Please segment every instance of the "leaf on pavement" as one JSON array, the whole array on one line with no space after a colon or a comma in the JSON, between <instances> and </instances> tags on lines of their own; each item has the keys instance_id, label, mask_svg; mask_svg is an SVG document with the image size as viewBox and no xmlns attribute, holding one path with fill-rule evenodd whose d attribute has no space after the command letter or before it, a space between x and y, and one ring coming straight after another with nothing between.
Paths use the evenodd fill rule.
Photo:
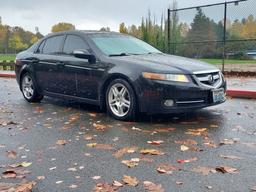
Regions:
<instances>
[{"instance_id":1,"label":"leaf on pavement","mask_svg":"<svg viewBox=\"0 0 256 192\"><path fill-rule=\"evenodd\" d=\"M186 145L181 145L180 148L180 150L184 152L185 151L189 150L189 147L185 146Z\"/></svg>"},{"instance_id":2,"label":"leaf on pavement","mask_svg":"<svg viewBox=\"0 0 256 192\"><path fill-rule=\"evenodd\" d=\"M180 168L173 166L169 164L161 164L157 166L157 171L161 174L171 174L174 172L172 171L177 171L181 170Z\"/></svg>"},{"instance_id":3,"label":"leaf on pavement","mask_svg":"<svg viewBox=\"0 0 256 192\"><path fill-rule=\"evenodd\" d=\"M96 176L92 177L92 179L97 180L101 179L101 176Z\"/></svg>"},{"instance_id":4,"label":"leaf on pavement","mask_svg":"<svg viewBox=\"0 0 256 192\"><path fill-rule=\"evenodd\" d=\"M91 140L93 140L93 136L91 135L86 134L85 136L84 134L84 139L88 141Z\"/></svg>"},{"instance_id":5,"label":"leaf on pavement","mask_svg":"<svg viewBox=\"0 0 256 192\"><path fill-rule=\"evenodd\" d=\"M122 181L126 184L130 186L134 186L134 187L138 185L139 182L136 177L132 177L130 176L124 175Z\"/></svg>"},{"instance_id":6,"label":"leaf on pavement","mask_svg":"<svg viewBox=\"0 0 256 192\"><path fill-rule=\"evenodd\" d=\"M28 167L33 164L30 162L23 162L19 164L21 165L19 166L24 167Z\"/></svg>"},{"instance_id":7,"label":"leaf on pavement","mask_svg":"<svg viewBox=\"0 0 256 192\"><path fill-rule=\"evenodd\" d=\"M119 187L111 185L107 183L99 183L93 188L92 192L113 192L117 191Z\"/></svg>"},{"instance_id":8,"label":"leaf on pavement","mask_svg":"<svg viewBox=\"0 0 256 192\"><path fill-rule=\"evenodd\" d=\"M18 192L31 192L33 188L36 184L36 182L28 182L30 183L26 183L20 184L18 185L15 191Z\"/></svg>"},{"instance_id":9,"label":"leaf on pavement","mask_svg":"<svg viewBox=\"0 0 256 192\"><path fill-rule=\"evenodd\" d=\"M95 143L92 143L88 144L85 146L98 149L111 150L114 148L110 145L108 144L101 144Z\"/></svg>"},{"instance_id":10,"label":"leaf on pavement","mask_svg":"<svg viewBox=\"0 0 256 192\"><path fill-rule=\"evenodd\" d=\"M220 155L221 158L228 159L239 160L243 159L241 157L230 155Z\"/></svg>"},{"instance_id":11,"label":"leaf on pavement","mask_svg":"<svg viewBox=\"0 0 256 192\"><path fill-rule=\"evenodd\" d=\"M221 143L220 141L220 145L231 145L239 141L235 139L224 139Z\"/></svg>"},{"instance_id":12,"label":"leaf on pavement","mask_svg":"<svg viewBox=\"0 0 256 192\"><path fill-rule=\"evenodd\" d=\"M185 140L175 141L176 144L183 145L197 145L198 144L195 140L189 139Z\"/></svg>"},{"instance_id":13,"label":"leaf on pavement","mask_svg":"<svg viewBox=\"0 0 256 192\"><path fill-rule=\"evenodd\" d=\"M256 186L253 186L251 189L252 192L256 192Z\"/></svg>"},{"instance_id":14,"label":"leaf on pavement","mask_svg":"<svg viewBox=\"0 0 256 192\"><path fill-rule=\"evenodd\" d=\"M100 124L94 123L93 122L93 126L95 129L104 131L107 127L108 126Z\"/></svg>"},{"instance_id":15,"label":"leaf on pavement","mask_svg":"<svg viewBox=\"0 0 256 192\"><path fill-rule=\"evenodd\" d=\"M186 134L196 136L200 136L206 132L207 130L207 128L201 128L197 129L187 129L189 130L184 133Z\"/></svg>"},{"instance_id":16,"label":"leaf on pavement","mask_svg":"<svg viewBox=\"0 0 256 192\"><path fill-rule=\"evenodd\" d=\"M16 178L17 174L14 170L7 170L2 173L4 175L1 177L6 178Z\"/></svg>"},{"instance_id":17,"label":"leaf on pavement","mask_svg":"<svg viewBox=\"0 0 256 192\"><path fill-rule=\"evenodd\" d=\"M156 140L154 141L147 141L148 144L157 145L159 145L165 142L161 140Z\"/></svg>"},{"instance_id":18,"label":"leaf on pavement","mask_svg":"<svg viewBox=\"0 0 256 192\"><path fill-rule=\"evenodd\" d=\"M157 128L159 129L154 129L155 132L162 133L166 133L176 130L176 128Z\"/></svg>"},{"instance_id":19,"label":"leaf on pavement","mask_svg":"<svg viewBox=\"0 0 256 192\"><path fill-rule=\"evenodd\" d=\"M123 184L118 181L114 180L113 182L113 186L118 187L123 187Z\"/></svg>"},{"instance_id":20,"label":"leaf on pavement","mask_svg":"<svg viewBox=\"0 0 256 192\"><path fill-rule=\"evenodd\" d=\"M197 173L200 173L204 175L208 175L210 173L216 173L216 170L214 168L208 167L196 167L198 168L194 168L190 171Z\"/></svg>"},{"instance_id":21,"label":"leaf on pavement","mask_svg":"<svg viewBox=\"0 0 256 192\"><path fill-rule=\"evenodd\" d=\"M148 181L144 181L143 184L145 189L150 192L163 192L166 190L163 189L161 184L158 185L152 182Z\"/></svg>"},{"instance_id":22,"label":"leaf on pavement","mask_svg":"<svg viewBox=\"0 0 256 192\"><path fill-rule=\"evenodd\" d=\"M181 159L177 160L177 163L181 163L179 164L185 163L189 163L195 161L197 161L197 159L195 156L194 158L188 159Z\"/></svg>"},{"instance_id":23,"label":"leaf on pavement","mask_svg":"<svg viewBox=\"0 0 256 192\"><path fill-rule=\"evenodd\" d=\"M216 171L224 174L227 173L237 173L238 169L232 167L224 166L220 166L215 168Z\"/></svg>"},{"instance_id":24,"label":"leaf on pavement","mask_svg":"<svg viewBox=\"0 0 256 192\"><path fill-rule=\"evenodd\" d=\"M16 152L12 150L13 151L8 151L6 152L6 156L9 158L13 158L13 159L17 157L17 152Z\"/></svg>"},{"instance_id":25,"label":"leaf on pavement","mask_svg":"<svg viewBox=\"0 0 256 192\"><path fill-rule=\"evenodd\" d=\"M121 162L130 168L137 166L139 163L140 159L136 158L134 158L130 160L124 160Z\"/></svg>"},{"instance_id":26,"label":"leaf on pavement","mask_svg":"<svg viewBox=\"0 0 256 192\"><path fill-rule=\"evenodd\" d=\"M113 154L113 156L115 156L117 158L121 158L124 154L129 153L130 154L136 152L138 149L138 147L126 147L121 149L120 149Z\"/></svg>"},{"instance_id":27,"label":"leaf on pavement","mask_svg":"<svg viewBox=\"0 0 256 192\"><path fill-rule=\"evenodd\" d=\"M67 141L62 139L60 140L59 140L55 143L58 145L66 145L67 143Z\"/></svg>"},{"instance_id":28,"label":"leaf on pavement","mask_svg":"<svg viewBox=\"0 0 256 192\"><path fill-rule=\"evenodd\" d=\"M151 149L143 149L139 151L141 152L139 153L146 155L144 154L157 155L162 155L166 154L160 151L161 150Z\"/></svg>"}]
</instances>

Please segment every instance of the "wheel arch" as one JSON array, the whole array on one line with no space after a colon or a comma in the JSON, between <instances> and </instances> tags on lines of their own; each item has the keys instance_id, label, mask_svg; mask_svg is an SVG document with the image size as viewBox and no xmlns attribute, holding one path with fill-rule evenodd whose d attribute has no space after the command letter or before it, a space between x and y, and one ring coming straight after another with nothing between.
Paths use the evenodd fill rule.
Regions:
<instances>
[{"instance_id":1,"label":"wheel arch","mask_svg":"<svg viewBox=\"0 0 256 192\"><path fill-rule=\"evenodd\" d=\"M106 106L106 93L108 86L113 80L118 79L123 79L127 81L130 85L132 88L134 92L136 101L137 109L139 109L139 105L138 98L139 100L138 93L138 87L134 84L130 78L124 75L119 73L114 73L116 74L112 74L106 78L106 79L100 88L100 107L105 110Z\"/></svg>"}]
</instances>

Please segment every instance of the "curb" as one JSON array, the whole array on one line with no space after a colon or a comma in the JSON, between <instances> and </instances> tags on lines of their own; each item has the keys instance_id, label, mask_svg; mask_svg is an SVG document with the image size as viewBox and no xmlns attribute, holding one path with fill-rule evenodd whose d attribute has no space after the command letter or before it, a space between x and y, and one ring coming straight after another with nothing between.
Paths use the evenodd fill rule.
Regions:
<instances>
[{"instance_id":1,"label":"curb","mask_svg":"<svg viewBox=\"0 0 256 192\"><path fill-rule=\"evenodd\" d=\"M16 75L14 74L6 74L0 73L0 77L9 78L16 78Z\"/></svg>"},{"instance_id":2,"label":"curb","mask_svg":"<svg viewBox=\"0 0 256 192\"><path fill-rule=\"evenodd\" d=\"M252 99L256 99L256 91L252 91L238 90L227 90L227 96L229 96L235 98L239 98Z\"/></svg>"},{"instance_id":3,"label":"curb","mask_svg":"<svg viewBox=\"0 0 256 192\"><path fill-rule=\"evenodd\" d=\"M256 99L256 91L252 91L236 90L227 90L226 92L228 97L229 96L235 98L253 99ZM16 75L14 74L6 74L0 73L0 77L9 78L16 78Z\"/></svg>"}]
</instances>

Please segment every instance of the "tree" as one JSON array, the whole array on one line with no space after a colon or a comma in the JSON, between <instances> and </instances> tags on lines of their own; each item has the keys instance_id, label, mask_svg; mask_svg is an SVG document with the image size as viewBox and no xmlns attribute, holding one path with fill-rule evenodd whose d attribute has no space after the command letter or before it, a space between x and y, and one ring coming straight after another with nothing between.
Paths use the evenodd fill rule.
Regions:
<instances>
[{"instance_id":1,"label":"tree","mask_svg":"<svg viewBox=\"0 0 256 192\"><path fill-rule=\"evenodd\" d=\"M197 43L188 45L186 50L186 54L187 56L199 58L204 57L209 57L213 56L214 52L216 49L216 43L210 42L208 41L213 41L217 39L212 22L203 12L202 9L198 9L198 11L191 25L191 28L188 33L188 37L187 38L189 42L198 42L207 41L207 43Z\"/></svg>"},{"instance_id":2,"label":"tree","mask_svg":"<svg viewBox=\"0 0 256 192\"><path fill-rule=\"evenodd\" d=\"M120 24L119 27L119 32L122 33L128 33L127 29L124 22Z\"/></svg>"},{"instance_id":3,"label":"tree","mask_svg":"<svg viewBox=\"0 0 256 192\"><path fill-rule=\"evenodd\" d=\"M17 34L13 34L13 35L9 40L9 48L15 51L15 53L18 51L22 50L28 47L28 45L23 43L19 35Z\"/></svg>"},{"instance_id":4,"label":"tree","mask_svg":"<svg viewBox=\"0 0 256 192\"><path fill-rule=\"evenodd\" d=\"M109 27L103 27L99 30L101 31L110 32L111 31Z\"/></svg>"},{"instance_id":5,"label":"tree","mask_svg":"<svg viewBox=\"0 0 256 192\"><path fill-rule=\"evenodd\" d=\"M66 23L63 22L59 23L53 26L51 31L54 32L58 32L71 30L75 30L75 26L73 24L69 23Z\"/></svg>"}]
</instances>

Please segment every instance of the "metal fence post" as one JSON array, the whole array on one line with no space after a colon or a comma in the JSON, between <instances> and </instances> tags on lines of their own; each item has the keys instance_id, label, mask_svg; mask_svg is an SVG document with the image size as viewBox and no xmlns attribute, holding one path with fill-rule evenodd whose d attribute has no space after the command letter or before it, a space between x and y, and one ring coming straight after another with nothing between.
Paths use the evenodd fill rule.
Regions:
<instances>
[{"instance_id":1,"label":"metal fence post","mask_svg":"<svg viewBox=\"0 0 256 192\"><path fill-rule=\"evenodd\" d=\"M168 43L168 54L170 54L170 9L168 9L168 14L167 12L168 16L168 20L167 23L168 21L167 25L168 27L167 32L168 34L167 35L168 41L167 39Z\"/></svg>"},{"instance_id":2,"label":"metal fence post","mask_svg":"<svg viewBox=\"0 0 256 192\"><path fill-rule=\"evenodd\" d=\"M225 65L226 49L226 29L227 13L227 2L225 2L224 7L224 22L223 37L223 55L222 68L223 73L225 69Z\"/></svg>"}]
</instances>

